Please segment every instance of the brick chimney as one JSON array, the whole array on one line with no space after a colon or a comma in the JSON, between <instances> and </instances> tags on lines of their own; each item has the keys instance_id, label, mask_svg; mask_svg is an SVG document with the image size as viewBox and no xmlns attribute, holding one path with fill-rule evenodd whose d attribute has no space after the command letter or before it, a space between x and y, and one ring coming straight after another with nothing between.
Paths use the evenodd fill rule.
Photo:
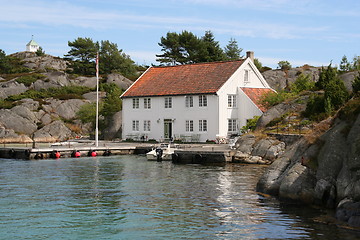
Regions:
<instances>
[{"instance_id":1,"label":"brick chimney","mask_svg":"<svg viewBox=\"0 0 360 240\"><path fill-rule=\"evenodd\" d=\"M247 51L246 54L246 58L250 58L253 63L254 61L254 52L252 51Z\"/></svg>"}]
</instances>

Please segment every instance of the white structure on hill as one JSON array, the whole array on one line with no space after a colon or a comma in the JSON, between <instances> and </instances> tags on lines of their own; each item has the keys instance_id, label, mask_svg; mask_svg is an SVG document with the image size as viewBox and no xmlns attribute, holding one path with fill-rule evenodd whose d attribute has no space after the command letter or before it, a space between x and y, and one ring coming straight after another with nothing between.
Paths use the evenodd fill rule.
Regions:
<instances>
[{"instance_id":1,"label":"white structure on hill","mask_svg":"<svg viewBox=\"0 0 360 240\"><path fill-rule=\"evenodd\" d=\"M33 37L30 42L26 45L26 51L33 52L39 51L37 50L41 47L33 40Z\"/></svg>"},{"instance_id":2,"label":"white structure on hill","mask_svg":"<svg viewBox=\"0 0 360 240\"><path fill-rule=\"evenodd\" d=\"M261 96L269 91L273 91L253 63L254 56L253 52L247 52L247 58L235 61L204 63L162 67L151 67L129 88L121 96L123 101L122 120L123 139L154 139L158 140L175 139L194 142L204 142L208 140L217 140L228 137L234 134L239 134L242 126L246 125L248 119L261 115L266 110L260 103Z\"/></svg>"}]
</instances>

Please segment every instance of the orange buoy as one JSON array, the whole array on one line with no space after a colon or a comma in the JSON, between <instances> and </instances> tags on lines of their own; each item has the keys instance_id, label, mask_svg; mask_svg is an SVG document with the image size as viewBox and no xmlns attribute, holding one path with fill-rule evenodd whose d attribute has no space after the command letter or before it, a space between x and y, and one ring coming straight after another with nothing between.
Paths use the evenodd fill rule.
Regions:
<instances>
[{"instance_id":1,"label":"orange buoy","mask_svg":"<svg viewBox=\"0 0 360 240\"><path fill-rule=\"evenodd\" d=\"M60 158L61 155L60 152L57 151L55 154L55 158Z\"/></svg>"},{"instance_id":2,"label":"orange buoy","mask_svg":"<svg viewBox=\"0 0 360 240\"><path fill-rule=\"evenodd\" d=\"M94 151L92 151L91 154L92 157L96 157L97 155L98 154Z\"/></svg>"}]
</instances>

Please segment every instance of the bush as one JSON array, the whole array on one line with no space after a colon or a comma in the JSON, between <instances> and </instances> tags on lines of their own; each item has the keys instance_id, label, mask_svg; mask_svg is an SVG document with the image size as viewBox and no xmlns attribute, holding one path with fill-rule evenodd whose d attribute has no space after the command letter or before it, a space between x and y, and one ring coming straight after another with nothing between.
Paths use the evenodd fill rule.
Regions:
<instances>
[{"instance_id":1,"label":"bush","mask_svg":"<svg viewBox=\"0 0 360 240\"><path fill-rule=\"evenodd\" d=\"M360 93L360 72L359 74L354 80L354 81L352 82L353 94L357 95L356 94Z\"/></svg>"},{"instance_id":2,"label":"bush","mask_svg":"<svg viewBox=\"0 0 360 240\"><path fill-rule=\"evenodd\" d=\"M345 120L351 122L355 121L357 117L360 113L360 98L358 97L359 98L354 98L349 101L348 102L339 112L339 118L343 120Z\"/></svg>"},{"instance_id":3,"label":"bush","mask_svg":"<svg viewBox=\"0 0 360 240\"><path fill-rule=\"evenodd\" d=\"M13 101L0 100L0 109L11 109L15 105Z\"/></svg>"},{"instance_id":4,"label":"bush","mask_svg":"<svg viewBox=\"0 0 360 240\"><path fill-rule=\"evenodd\" d=\"M320 121L324 119L329 116L325 113L325 100L324 95L313 94L310 98L307 104L306 109L303 113L303 116L315 121Z\"/></svg>"},{"instance_id":5,"label":"bush","mask_svg":"<svg viewBox=\"0 0 360 240\"><path fill-rule=\"evenodd\" d=\"M42 89L38 91L31 89L23 93L16 95L10 96L5 100L10 101L17 101L25 98L29 98L37 100L48 98L62 99L63 100L75 98L78 99L83 99L82 95L92 90L88 87L78 86L64 86L66 87L56 88Z\"/></svg>"},{"instance_id":6,"label":"bush","mask_svg":"<svg viewBox=\"0 0 360 240\"><path fill-rule=\"evenodd\" d=\"M96 117L96 103L89 103L81 106L79 110L76 114L77 118L78 118L84 123L91 123L94 125L95 125Z\"/></svg>"},{"instance_id":7,"label":"bush","mask_svg":"<svg viewBox=\"0 0 360 240\"><path fill-rule=\"evenodd\" d=\"M250 129L250 131L254 131L256 127L256 125L260 117L261 116L254 116L252 119L248 119L247 124L241 128L241 132L244 133L248 132Z\"/></svg>"},{"instance_id":8,"label":"bush","mask_svg":"<svg viewBox=\"0 0 360 240\"><path fill-rule=\"evenodd\" d=\"M280 61L279 60L278 65L281 70L287 70L291 69L292 66L291 65L288 61Z\"/></svg>"},{"instance_id":9,"label":"bush","mask_svg":"<svg viewBox=\"0 0 360 240\"><path fill-rule=\"evenodd\" d=\"M9 56L6 56L6 55L4 51L0 49L0 73L7 74L20 73L24 73L29 72L32 70L28 68L22 66L21 62L22 61L17 58Z\"/></svg>"},{"instance_id":10,"label":"bush","mask_svg":"<svg viewBox=\"0 0 360 240\"><path fill-rule=\"evenodd\" d=\"M40 79L43 79L47 77L41 74L35 73L30 75L25 75L18 78L15 80L19 83L23 83L23 84L28 87L33 83Z\"/></svg>"},{"instance_id":11,"label":"bush","mask_svg":"<svg viewBox=\"0 0 360 240\"><path fill-rule=\"evenodd\" d=\"M283 102L293 96L294 95L290 93L283 90L282 90L278 92L269 92L263 95L260 101L261 105L262 105L267 108L269 108Z\"/></svg>"},{"instance_id":12,"label":"bush","mask_svg":"<svg viewBox=\"0 0 360 240\"><path fill-rule=\"evenodd\" d=\"M303 92L301 91L311 90L314 88L315 84L316 83L310 80L310 75L306 75L302 73L297 77L297 78L295 82L290 86L291 92L298 93Z\"/></svg>"}]
</instances>

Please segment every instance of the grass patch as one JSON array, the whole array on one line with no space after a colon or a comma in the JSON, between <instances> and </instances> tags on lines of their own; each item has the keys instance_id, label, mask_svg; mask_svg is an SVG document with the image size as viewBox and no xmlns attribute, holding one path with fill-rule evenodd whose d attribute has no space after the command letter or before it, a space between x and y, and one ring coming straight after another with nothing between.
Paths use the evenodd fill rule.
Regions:
<instances>
[{"instance_id":1,"label":"grass patch","mask_svg":"<svg viewBox=\"0 0 360 240\"><path fill-rule=\"evenodd\" d=\"M24 75L17 78L16 81L17 82L21 84L21 83L28 87L33 83L40 79L45 79L46 77L47 76L37 73L33 73L29 75Z\"/></svg>"},{"instance_id":2,"label":"grass patch","mask_svg":"<svg viewBox=\"0 0 360 240\"><path fill-rule=\"evenodd\" d=\"M10 96L4 100L9 101L17 101L26 98L30 98L35 100L39 100L47 98L51 98L63 100L70 99L83 99L83 94L91 91L92 89L88 87L80 86L65 86L60 88L56 88L42 89L38 91L31 89L21 94Z\"/></svg>"}]
</instances>

